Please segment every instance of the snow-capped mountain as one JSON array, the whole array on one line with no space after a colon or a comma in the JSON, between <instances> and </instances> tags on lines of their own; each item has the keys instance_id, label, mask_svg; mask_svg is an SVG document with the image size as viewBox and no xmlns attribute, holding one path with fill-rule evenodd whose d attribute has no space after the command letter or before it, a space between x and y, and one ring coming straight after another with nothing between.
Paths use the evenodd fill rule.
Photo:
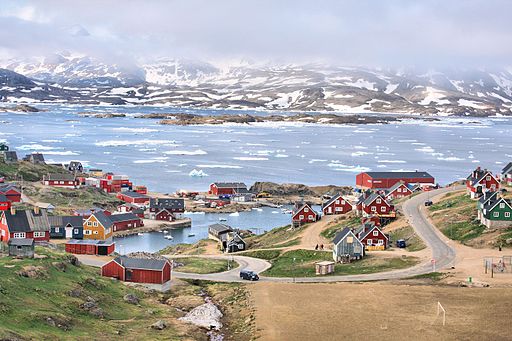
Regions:
<instances>
[{"instance_id":1,"label":"snow-capped mountain","mask_svg":"<svg viewBox=\"0 0 512 341\"><path fill-rule=\"evenodd\" d=\"M127 66L108 64L86 56L72 56L64 54L57 54L40 60L18 61L8 61L0 64L5 69L0 71L0 97L1 101L20 102L32 101L109 104L163 105L189 107L307 111L374 112L485 116L498 114L512 115L512 75L507 69L489 70L466 69L454 70L394 70L353 67L338 67L313 64L305 65L264 65L246 64L230 67L217 67L206 62L163 59L153 62Z\"/></svg>"}]
</instances>

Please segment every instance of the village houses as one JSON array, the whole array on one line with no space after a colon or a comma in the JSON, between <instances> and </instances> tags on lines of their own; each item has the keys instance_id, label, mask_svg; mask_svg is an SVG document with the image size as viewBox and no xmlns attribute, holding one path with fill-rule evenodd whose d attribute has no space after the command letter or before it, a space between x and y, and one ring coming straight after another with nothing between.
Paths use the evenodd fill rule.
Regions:
<instances>
[{"instance_id":1,"label":"village houses","mask_svg":"<svg viewBox=\"0 0 512 341\"><path fill-rule=\"evenodd\" d=\"M344 229L338 232L335 236L333 240L333 258L335 262L341 262L345 263L354 260L362 259L364 257L365 249L363 244L352 231L350 228L346 227Z\"/></svg>"},{"instance_id":2,"label":"village houses","mask_svg":"<svg viewBox=\"0 0 512 341\"><path fill-rule=\"evenodd\" d=\"M57 187L72 188L78 188L80 185L79 181L75 178L75 176L71 174L65 173L59 174L51 173L43 177L42 183L47 186Z\"/></svg>"},{"instance_id":3,"label":"village houses","mask_svg":"<svg viewBox=\"0 0 512 341\"><path fill-rule=\"evenodd\" d=\"M337 193L322 205L322 211L323 215L328 215L345 214L353 210L352 204L339 193Z\"/></svg>"},{"instance_id":4,"label":"village houses","mask_svg":"<svg viewBox=\"0 0 512 341\"><path fill-rule=\"evenodd\" d=\"M294 207L292 211L292 225L295 227L300 226L304 224L315 222L320 220L320 215L313 209L311 203L297 202Z\"/></svg>"},{"instance_id":5,"label":"village houses","mask_svg":"<svg viewBox=\"0 0 512 341\"><path fill-rule=\"evenodd\" d=\"M486 169L482 169L478 166L466 179L466 185L467 191L472 199L477 199L481 197L485 192L489 191L493 192L498 190L500 187L500 182L491 172Z\"/></svg>"},{"instance_id":6,"label":"village houses","mask_svg":"<svg viewBox=\"0 0 512 341\"><path fill-rule=\"evenodd\" d=\"M48 242L50 239L50 226L47 214L45 210L40 210L37 206L32 210L27 209L19 210L11 206L10 210L1 211L0 216L0 241L6 243L11 239L34 239L35 242Z\"/></svg>"},{"instance_id":7,"label":"village houses","mask_svg":"<svg viewBox=\"0 0 512 341\"><path fill-rule=\"evenodd\" d=\"M501 178L501 179L506 185L511 186L512 186L512 162L510 162L502 169Z\"/></svg>"}]
</instances>

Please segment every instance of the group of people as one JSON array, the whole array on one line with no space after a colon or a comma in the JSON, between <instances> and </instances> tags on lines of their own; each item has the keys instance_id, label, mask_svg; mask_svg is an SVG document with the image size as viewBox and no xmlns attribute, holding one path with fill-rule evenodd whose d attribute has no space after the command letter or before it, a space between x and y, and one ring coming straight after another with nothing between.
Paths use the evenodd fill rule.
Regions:
<instances>
[{"instance_id":1,"label":"group of people","mask_svg":"<svg viewBox=\"0 0 512 341\"><path fill-rule=\"evenodd\" d=\"M318 249L323 250L324 250L324 246L322 243L319 247L318 243L315 247L315 250L320 250Z\"/></svg>"}]
</instances>

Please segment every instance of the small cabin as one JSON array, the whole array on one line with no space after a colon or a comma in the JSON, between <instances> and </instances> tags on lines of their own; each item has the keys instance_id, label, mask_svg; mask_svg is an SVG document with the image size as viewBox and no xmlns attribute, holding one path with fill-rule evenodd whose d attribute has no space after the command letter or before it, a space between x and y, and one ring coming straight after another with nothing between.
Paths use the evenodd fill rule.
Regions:
<instances>
[{"instance_id":1,"label":"small cabin","mask_svg":"<svg viewBox=\"0 0 512 341\"><path fill-rule=\"evenodd\" d=\"M162 284L166 283L171 280L172 265L168 259L146 259L123 256L119 256L102 266L101 271L102 276L115 278L122 281L139 283Z\"/></svg>"},{"instance_id":2,"label":"small cabin","mask_svg":"<svg viewBox=\"0 0 512 341\"><path fill-rule=\"evenodd\" d=\"M321 261L323 262L319 262L315 263L315 271L316 275L325 275L329 274L334 273L335 267L335 262L331 261Z\"/></svg>"},{"instance_id":3,"label":"small cabin","mask_svg":"<svg viewBox=\"0 0 512 341\"><path fill-rule=\"evenodd\" d=\"M34 258L34 243L35 245L34 239L30 238L24 238L22 239L10 239L8 243L8 252L9 256L25 258Z\"/></svg>"},{"instance_id":4,"label":"small cabin","mask_svg":"<svg viewBox=\"0 0 512 341\"><path fill-rule=\"evenodd\" d=\"M115 242L111 241L93 240L82 240L70 239L65 245L65 251L68 253L77 254L100 255L111 255L115 250Z\"/></svg>"}]
</instances>

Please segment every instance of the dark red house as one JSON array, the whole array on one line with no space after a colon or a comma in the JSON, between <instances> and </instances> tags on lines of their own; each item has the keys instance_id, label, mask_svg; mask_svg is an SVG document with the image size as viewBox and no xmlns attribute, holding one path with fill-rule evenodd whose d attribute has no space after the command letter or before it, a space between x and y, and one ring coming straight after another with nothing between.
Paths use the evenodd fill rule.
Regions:
<instances>
[{"instance_id":1,"label":"dark red house","mask_svg":"<svg viewBox=\"0 0 512 341\"><path fill-rule=\"evenodd\" d=\"M111 255L115 250L115 242L111 241L93 240L82 240L72 239L65 243L65 251L68 253L77 254L100 255Z\"/></svg>"},{"instance_id":2,"label":"dark red house","mask_svg":"<svg viewBox=\"0 0 512 341\"><path fill-rule=\"evenodd\" d=\"M470 195L472 199L476 199L482 196L484 192L492 191L490 192L497 191L500 187L500 182L491 172L486 169L482 169L478 167L467 177L466 182L467 191Z\"/></svg>"},{"instance_id":3,"label":"dark red house","mask_svg":"<svg viewBox=\"0 0 512 341\"><path fill-rule=\"evenodd\" d=\"M21 202L21 191L15 186L11 184L5 184L0 186L0 194L2 194L6 196L9 201L14 202Z\"/></svg>"},{"instance_id":4,"label":"dark red house","mask_svg":"<svg viewBox=\"0 0 512 341\"><path fill-rule=\"evenodd\" d=\"M185 209L184 198L151 198L149 205L149 219L169 221L176 219L176 214L184 213Z\"/></svg>"},{"instance_id":5,"label":"dark red house","mask_svg":"<svg viewBox=\"0 0 512 341\"><path fill-rule=\"evenodd\" d=\"M362 242L365 247L365 249L370 251L383 250L387 248L389 243L388 237L381 231L379 227L378 227L372 223L364 223L355 233L356 237Z\"/></svg>"},{"instance_id":6,"label":"dark red house","mask_svg":"<svg viewBox=\"0 0 512 341\"><path fill-rule=\"evenodd\" d=\"M311 205L308 203L297 203L294 208L292 212L292 226L298 226L303 224L315 222L320 219L319 215L316 211L312 209Z\"/></svg>"},{"instance_id":7,"label":"dark red house","mask_svg":"<svg viewBox=\"0 0 512 341\"><path fill-rule=\"evenodd\" d=\"M393 205L392 205L385 199L379 194L373 193L362 202L361 207L361 212L363 216L367 217L375 215L381 217L395 217L396 213Z\"/></svg>"},{"instance_id":8,"label":"dark red house","mask_svg":"<svg viewBox=\"0 0 512 341\"><path fill-rule=\"evenodd\" d=\"M103 265L101 269L102 276L115 278L122 281L140 283L163 284L171 280L172 263L165 259L147 259L135 258L124 256L120 256Z\"/></svg>"},{"instance_id":9,"label":"dark red house","mask_svg":"<svg viewBox=\"0 0 512 341\"><path fill-rule=\"evenodd\" d=\"M117 208L118 212L125 213L132 213L138 217L142 219L144 218L144 208L130 203L124 203L126 204L119 205Z\"/></svg>"},{"instance_id":10,"label":"dark red house","mask_svg":"<svg viewBox=\"0 0 512 341\"><path fill-rule=\"evenodd\" d=\"M123 213L119 214L112 214L107 218L110 220L112 229L113 232L126 230L140 227L144 226L143 221L139 217L132 213Z\"/></svg>"},{"instance_id":11,"label":"dark red house","mask_svg":"<svg viewBox=\"0 0 512 341\"><path fill-rule=\"evenodd\" d=\"M116 194L117 198L128 203L144 205L149 203L150 199L150 197L144 194L142 194L138 192L128 191L124 191L126 192L120 192Z\"/></svg>"},{"instance_id":12,"label":"dark red house","mask_svg":"<svg viewBox=\"0 0 512 341\"><path fill-rule=\"evenodd\" d=\"M63 173L65 174L49 174L45 176L43 176L43 180L42 183L47 186L59 187L70 188L77 188L81 185L78 179L76 179L74 175L67 173Z\"/></svg>"},{"instance_id":13,"label":"dark red house","mask_svg":"<svg viewBox=\"0 0 512 341\"><path fill-rule=\"evenodd\" d=\"M431 187L435 186L435 179L429 173L425 172L416 171L414 172L365 172L361 173L356 176L356 187L362 189L389 189L398 182L402 181L412 185L419 185L422 187L426 186Z\"/></svg>"},{"instance_id":14,"label":"dark red house","mask_svg":"<svg viewBox=\"0 0 512 341\"><path fill-rule=\"evenodd\" d=\"M9 201L5 195L1 194L0 195L0 211L2 211L9 210L11 207L11 201Z\"/></svg>"},{"instance_id":15,"label":"dark red house","mask_svg":"<svg viewBox=\"0 0 512 341\"><path fill-rule=\"evenodd\" d=\"M11 207L10 210L0 211L0 241L6 243L11 239L34 239L35 242L48 242L50 239L50 225L46 211L35 207L34 210L17 210Z\"/></svg>"},{"instance_id":16,"label":"dark red house","mask_svg":"<svg viewBox=\"0 0 512 341\"><path fill-rule=\"evenodd\" d=\"M384 195L387 200L391 200L403 198L412 194L413 192L409 186L405 183L405 182L402 181L395 183L389 190L385 191Z\"/></svg>"},{"instance_id":17,"label":"dark red house","mask_svg":"<svg viewBox=\"0 0 512 341\"><path fill-rule=\"evenodd\" d=\"M324 215L328 215L343 214L350 212L352 210L352 206L350 202L342 197L341 194L338 193L322 205L322 211Z\"/></svg>"},{"instance_id":18,"label":"dark red house","mask_svg":"<svg viewBox=\"0 0 512 341\"><path fill-rule=\"evenodd\" d=\"M217 195L215 196L224 195L233 195L239 193L244 193L248 192L247 186L243 183L239 182L215 182L210 185L209 192L210 195Z\"/></svg>"}]
</instances>

